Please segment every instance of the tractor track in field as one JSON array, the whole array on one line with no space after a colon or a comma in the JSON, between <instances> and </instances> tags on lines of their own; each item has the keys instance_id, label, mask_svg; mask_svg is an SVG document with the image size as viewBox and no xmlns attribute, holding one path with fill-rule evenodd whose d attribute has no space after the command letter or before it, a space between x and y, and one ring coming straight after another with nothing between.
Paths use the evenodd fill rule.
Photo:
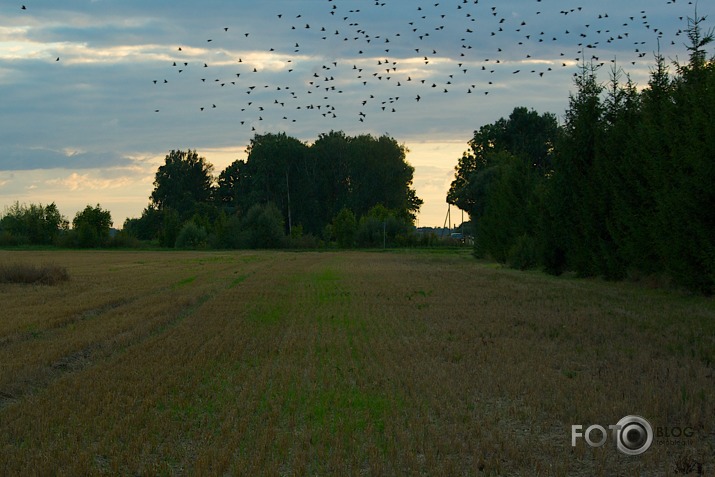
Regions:
<instances>
[{"instance_id":1,"label":"tractor track in field","mask_svg":"<svg viewBox=\"0 0 715 477\"><path fill-rule=\"evenodd\" d=\"M120 307L135 301L142 297L141 296L130 299L111 300L98 306L93 307L74 314L70 317L64 320L60 320L53 325L43 329L42 331L28 331L11 333L0 338L0 350L10 345L41 338L63 329L77 322L98 317L113 309Z\"/></svg>"},{"instance_id":2,"label":"tractor track in field","mask_svg":"<svg viewBox=\"0 0 715 477\"><path fill-rule=\"evenodd\" d=\"M173 324L189 316L198 306L208 300L209 295L204 295L194 303L190 302L185 305L177 312L173 318L162 320L155 320L151 327L138 333L127 331L114 334L65 354L48 364L40 364L15 377L13 381L2 383L0 390L0 410L5 406L47 387L54 381L67 374L81 371L93 365L108 359L145 340L167 329ZM92 310L104 310L94 316L97 317L121 306L96 307ZM23 340L17 340L15 343L37 338L31 336ZM138 298L125 303L137 302ZM57 332L59 327L52 329Z\"/></svg>"},{"instance_id":3,"label":"tractor track in field","mask_svg":"<svg viewBox=\"0 0 715 477\"><path fill-rule=\"evenodd\" d=\"M223 291L233 288L254 274L254 269L236 279L219 281L210 285L209 291L200 294L181 303L169 299L164 300L167 308L177 307L165 315L151 318L144 322L145 326L141 328L136 327L110 335L64 354L50 363L35 366L8 382L0 383L0 410L7 406L49 386L56 380L67 374L81 371L91 366L109 359L144 341L167 331L191 315L210 299ZM216 274L217 270L213 269L202 273L192 275L191 280L181 280L153 289L149 292L118 300L110 300L105 303L74 313L70 318L59 321L52 326L39 332L29 332L15 333L0 338L0 350L36 339L49 339L76 323L83 321L100 319L111 312L117 312L167 293L173 293L200 277ZM224 272L235 267L234 263L218 270Z\"/></svg>"},{"instance_id":4,"label":"tractor track in field","mask_svg":"<svg viewBox=\"0 0 715 477\"><path fill-rule=\"evenodd\" d=\"M143 299L148 299L176 289L189 283L202 276L210 275L214 271L208 271L201 274L193 275L189 281L185 279L168 284L128 298L114 299L108 300L101 304L73 313L70 317L58 320L53 324L40 331L28 331L11 333L4 336L0 336L0 350L15 343L37 339L51 337L53 333L63 330L79 322L88 320L99 319L107 313L121 307L127 307ZM227 266L221 270L226 270L232 268L232 266ZM235 286L235 279L228 287Z\"/></svg>"}]
</instances>

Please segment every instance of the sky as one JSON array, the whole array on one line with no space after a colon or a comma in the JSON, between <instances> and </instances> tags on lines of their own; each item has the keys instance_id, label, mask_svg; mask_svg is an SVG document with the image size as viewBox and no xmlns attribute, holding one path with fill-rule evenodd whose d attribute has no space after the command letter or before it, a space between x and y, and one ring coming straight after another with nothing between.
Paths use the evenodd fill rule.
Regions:
<instances>
[{"instance_id":1,"label":"sky","mask_svg":"<svg viewBox=\"0 0 715 477\"><path fill-rule=\"evenodd\" d=\"M14 203L54 203L69 220L87 205L100 205L111 212L115 227L120 228L127 217L138 217L149 202L155 173L169 151L194 149L214 165L216 175L234 160L246 158L246 147L256 134L284 132L309 144L332 129L350 134L390 135L409 150L407 161L415 167L414 187L424 203L417 219L420 226L443 226L447 212L446 196L457 163L475 130L509 115L516 106L555 114L562 121L581 61L600 65L599 80L606 83L613 68L622 69L641 88L646 86L658 47L668 63L687 62L687 18L695 16L696 5L683 0L574 1L550 0L33 0L0 1L0 211ZM711 14L701 2L697 15ZM452 211L452 222L462 220L456 209Z\"/></svg>"}]
</instances>

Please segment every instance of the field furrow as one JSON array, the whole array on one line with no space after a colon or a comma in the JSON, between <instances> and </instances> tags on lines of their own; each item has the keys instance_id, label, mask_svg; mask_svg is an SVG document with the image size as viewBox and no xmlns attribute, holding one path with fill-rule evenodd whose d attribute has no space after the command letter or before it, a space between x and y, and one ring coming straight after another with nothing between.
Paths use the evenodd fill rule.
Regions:
<instances>
[{"instance_id":1,"label":"field furrow","mask_svg":"<svg viewBox=\"0 0 715 477\"><path fill-rule=\"evenodd\" d=\"M205 270L194 269L188 278L177 279L177 269L142 261L131 268L122 262L118 265L112 261L117 255L103 255L103 260L92 262L93 273L87 275L81 261L70 273L75 273L72 283L59 290L44 286L7 286L7 290L21 290L26 293L19 298L29 305L30 311L26 310L22 303L12 303L6 310L9 318L1 320L7 331L0 338L0 390L4 399L0 396L0 406L45 386L68 371L75 371L108 357L167 328L186 316L218 290L231 285L236 268L234 264L215 266ZM83 298L95 289L100 291L99 297ZM61 302L61 306L46 306L56 297ZM162 273L146 275L157 268L163 268ZM189 263L201 263L193 259ZM58 291L64 292L58 297Z\"/></svg>"},{"instance_id":2,"label":"field furrow","mask_svg":"<svg viewBox=\"0 0 715 477\"><path fill-rule=\"evenodd\" d=\"M109 253L54 252L48 257L69 269L71 280L59 286L3 286L11 314L0 319L0 475L537 475L678 475L701 466L706 474L715 470L715 377L715 307L712 300L628 285L550 277L495 268L464 255L422 252L398 253L179 252ZM571 444L571 424L613 424L628 413L646 416L657 428L691 429L693 438L683 445L659 442L641 456L625 457L610 444L599 448ZM30 258L13 252L13 260ZM86 299L73 302L71 292Z\"/></svg>"}]
</instances>

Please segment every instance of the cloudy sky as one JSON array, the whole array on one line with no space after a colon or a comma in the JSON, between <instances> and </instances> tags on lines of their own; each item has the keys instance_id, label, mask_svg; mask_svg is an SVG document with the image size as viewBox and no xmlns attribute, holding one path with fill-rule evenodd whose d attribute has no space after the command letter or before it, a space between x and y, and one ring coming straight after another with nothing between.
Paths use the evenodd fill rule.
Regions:
<instances>
[{"instance_id":1,"label":"cloudy sky","mask_svg":"<svg viewBox=\"0 0 715 477\"><path fill-rule=\"evenodd\" d=\"M2 0L0 10L0 210L16 201L47 204L54 201L69 220L89 203L109 209L118 228L127 217L138 217L148 202L155 171L171 149L195 149L215 166L216 174L234 160L245 158L245 148L256 133L283 132L308 142L333 129L351 134L388 134L409 148L408 160L416 169L414 182L418 195L426 201L419 217L419 225L443 225L447 210L445 197L456 164L475 129L509 115L516 105L563 116L580 59L604 64L599 77L605 82L615 61L641 87L646 85L657 45L668 60L687 61L686 38L687 17L695 16L695 5L684 0L571 1L542 0Z\"/></svg>"}]
</instances>

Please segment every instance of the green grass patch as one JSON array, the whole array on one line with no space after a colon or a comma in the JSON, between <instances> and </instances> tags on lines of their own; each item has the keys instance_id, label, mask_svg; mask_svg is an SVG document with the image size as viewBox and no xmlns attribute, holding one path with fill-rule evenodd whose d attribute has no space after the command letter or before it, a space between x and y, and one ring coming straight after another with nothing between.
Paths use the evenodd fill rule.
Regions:
<instances>
[{"instance_id":1,"label":"green grass patch","mask_svg":"<svg viewBox=\"0 0 715 477\"><path fill-rule=\"evenodd\" d=\"M332 269L324 269L315 275L313 279L316 283L320 283L324 284L336 281L341 279L338 272Z\"/></svg>"},{"instance_id":2,"label":"green grass patch","mask_svg":"<svg viewBox=\"0 0 715 477\"><path fill-rule=\"evenodd\" d=\"M197 276L193 275L195 276L190 276L179 281L174 284L173 288L179 288L190 284L196 280Z\"/></svg>"},{"instance_id":3,"label":"green grass patch","mask_svg":"<svg viewBox=\"0 0 715 477\"><path fill-rule=\"evenodd\" d=\"M228 288L233 288L238 285L245 281L250 275L251 274L242 274L232 280Z\"/></svg>"},{"instance_id":4,"label":"green grass patch","mask_svg":"<svg viewBox=\"0 0 715 477\"><path fill-rule=\"evenodd\" d=\"M269 306L259 306L250 311L247 315L247 320L254 323L264 325L273 325L282 321L282 320L286 315L285 307L280 304Z\"/></svg>"},{"instance_id":5,"label":"green grass patch","mask_svg":"<svg viewBox=\"0 0 715 477\"><path fill-rule=\"evenodd\" d=\"M351 295L350 290L345 287L343 283L343 279L338 271L332 268L325 268L314 274L308 276L307 281L315 288L316 292L317 304L321 306L325 306L331 304L339 303L343 304L349 301Z\"/></svg>"},{"instance_id":6,"label":"green grass patch","mask_svg":"<svg viewBox=\"0 0 715 477\"><path fill-rule=\"evenodd\" d=\"M387 416L393 406L400 406L404 405L403 401L375 392L362 390L357 387L349 387L344 385L326 388L293 387L285 393L283 405L284 413L294 414L295 418L313 432L329 436L338 433L352 433L364 431L369 427L371 431L380 434L384 432Z\"/></svg>"}]
</instances>

